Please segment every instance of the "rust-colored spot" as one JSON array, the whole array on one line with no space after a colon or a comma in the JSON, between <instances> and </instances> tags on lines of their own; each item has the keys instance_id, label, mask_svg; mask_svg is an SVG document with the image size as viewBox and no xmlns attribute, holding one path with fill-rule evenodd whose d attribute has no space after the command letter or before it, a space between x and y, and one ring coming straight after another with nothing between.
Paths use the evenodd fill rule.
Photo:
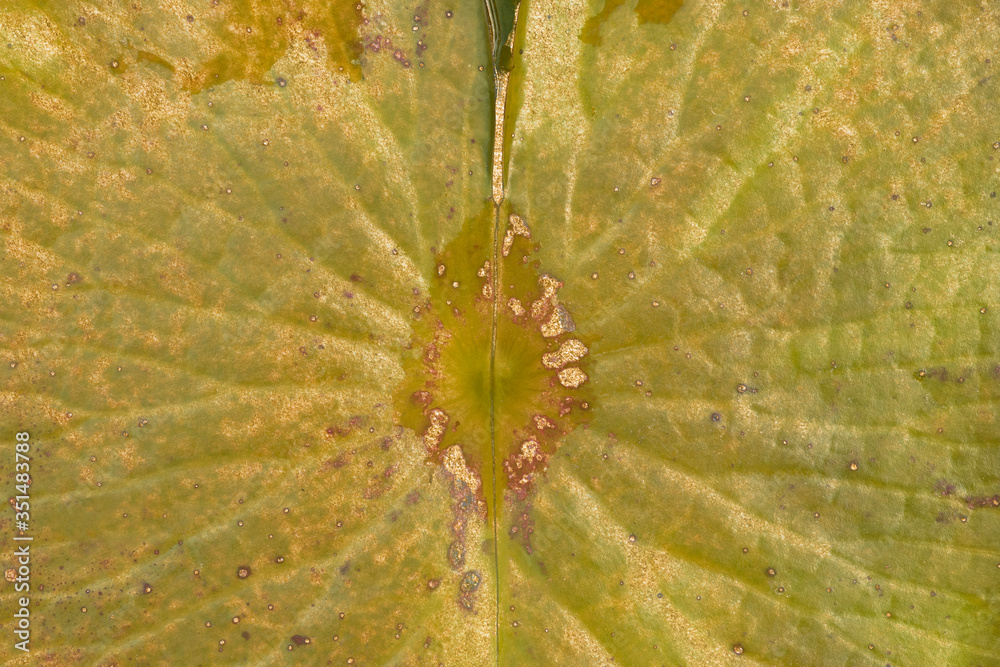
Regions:
<instances>
[{"instance_id":1,"label":"rust-colored spot","mask_svg":"<svg viewBox=\"0 0 1000 667\"><path fill-rule=\"evenodd\" d=\"M994 495L992 496L986 496L966 497L965 501L970 509L1000 508L1000 495Z\"/></svg>"}]
</instances>

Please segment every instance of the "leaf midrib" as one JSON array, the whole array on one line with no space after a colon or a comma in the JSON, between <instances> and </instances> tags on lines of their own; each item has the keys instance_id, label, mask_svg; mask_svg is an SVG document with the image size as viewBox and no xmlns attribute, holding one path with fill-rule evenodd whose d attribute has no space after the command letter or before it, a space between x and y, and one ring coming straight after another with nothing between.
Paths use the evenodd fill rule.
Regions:
<instances>
[{"instance_id":1,"label":"leaf midrib","mask_svg":"<svg viewBox=\"0 0 1000 667\"><path fill-rule=\"evenodd\" d=\"M494 624L496 656L496 665L500 665L500 636L499 627L500 605L497 481L496 468L496 359L498 324L498 293L500 213L504 187L503 178L504 171L503 164L504 110L499 108L505 101L506 74L498 70L498 57L504 28L498 24L497 0L484 0L493 70L493 131L491 170L492 195L494 212L492 230L490 283L492 301L489 370L489 385L490 443L492 502L493 564L495 591ZM515 5L515 26L517 8Z\"/></svg>"}]
</instances>

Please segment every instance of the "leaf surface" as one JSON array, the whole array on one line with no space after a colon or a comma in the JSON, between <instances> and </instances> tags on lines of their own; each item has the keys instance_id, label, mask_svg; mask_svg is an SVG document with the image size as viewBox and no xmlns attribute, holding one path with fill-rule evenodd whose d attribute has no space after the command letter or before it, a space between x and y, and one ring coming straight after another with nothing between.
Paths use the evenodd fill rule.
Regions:
<instances>
[{"instance_id":1,"label":"leaf surface","mask_svg":"<svg viewBox=\"0 0 1000 667\"><path fill-rule=\"evenodd\" d=\"M53 664L533 664L994 665L1000 634L1000 469L995 406L1000 390L996 232L995 11L968 3L739 3L657 0L504 4L224 2L200 6L18 2L0 12L1 396L8 430L32 433L33 650ZM13 553L14 510L1 519L4 553Z\"/></svg>"}]
</instances>

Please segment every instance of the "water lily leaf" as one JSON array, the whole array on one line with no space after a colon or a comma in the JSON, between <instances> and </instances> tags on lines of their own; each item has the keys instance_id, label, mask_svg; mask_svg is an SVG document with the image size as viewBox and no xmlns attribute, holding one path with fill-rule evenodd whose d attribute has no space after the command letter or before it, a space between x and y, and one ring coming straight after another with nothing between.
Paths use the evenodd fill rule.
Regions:
<instances>
[{"instance_id":1,"label":"water lily leaf","mask_svg":"<svg viewBox=\"0 0 1000 667\"><path fill-rule=\"evenodd\" d=\"M571 2L220 2L201 5L18 1L0 11L0 389L8 454L0 458L15 497L15 432L30 433L30 520L0 516L3 567L16 581L15 545L31 544L31 653L9 650L7 664L533 664L990 665L1000 648L1000 464L995 407L1000 388L995 101L995 10L964 3L740 3L662 0ZM8 640L20 595L10 584L0 594Z\"/></svg>"}]
</instances>

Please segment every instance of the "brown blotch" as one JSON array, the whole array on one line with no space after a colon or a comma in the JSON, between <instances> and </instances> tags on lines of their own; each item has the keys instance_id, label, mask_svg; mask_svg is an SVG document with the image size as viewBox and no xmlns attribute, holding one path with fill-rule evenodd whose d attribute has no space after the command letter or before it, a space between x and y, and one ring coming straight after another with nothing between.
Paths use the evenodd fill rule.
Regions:
<instances>
[{"instance_id":1,"label":"brown blotch","mask_svg":"<svg viewBox=\"0 0 1000 667\"><path fill-rule=\"evenodd\" d=\"M635 10L639 24L648 23L665 24L670 22L676 12L683 4L683 0L638 0ZM595 46L600 46L602 39L601 30L604 22L609 18L614 11L624 4L624 0L605 0L604 6L598 14L589 18L578 36L582 42Z\"/></svg>"},{"instance_id":2,"label":"brown blotch","mask_svg":"<svg viewBox=\"0 0 1000 667\"><path fill-rule=\"evenodd\" d=\"M266 0L256 5L245 0L232 0L219 9L224 13L218 23L209 23L214 37L218 39L220 47L216 55L208 61L195 64L195 71L182 86L194 94L231 80L242 80L259 84L272 83L266 75L288 50L295 39L303 39L311 50L318 51L320 39L327 54L327 66L331 71L348 75L352 81L360 81L362 48L357 32L363 20L361 4L353 0L334 0L322 3L317 0L305 0L297 4L304 9L297 11L276 0Z\"/></svg>"},{"instance_id":3,"label":"brown blotch","mask_svg":"<svg viewBox=\"0 0 1000 667\"><path fill-rule=\"evenodd\" d=\"M947 480L941 479L936 483L934 488L936 493L942 497L946 497L952 495L956 489L954 485L949 483Z\"/></svg>"},{"instance_id":4,"label":"brown blotch","mask_svg":"<svg viewBox=\"0 0 1000 667\"><path fill-rule=\"evenodd\" d=\"M996 508L1000 508L1000 495L995 495L991 496L966 497L965 501L970 509Z\"/></svg>"}]
</instances>

